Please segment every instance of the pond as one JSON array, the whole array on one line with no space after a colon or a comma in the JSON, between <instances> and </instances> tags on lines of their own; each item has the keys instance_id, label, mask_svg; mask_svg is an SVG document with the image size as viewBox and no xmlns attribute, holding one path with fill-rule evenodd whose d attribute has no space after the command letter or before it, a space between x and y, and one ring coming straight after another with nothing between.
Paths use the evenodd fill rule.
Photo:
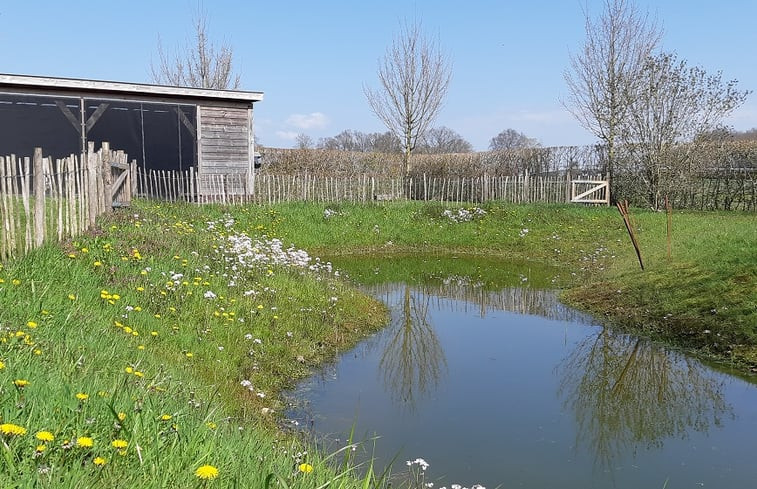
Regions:
<instances>
[{"instance_id":1,"label":"pond","mask_svg":"<svg viewBox=\"0 0 757 489\"><path fill-rule=\"evenodd\" d=\"M613 331L560 303L552 284L560 280L556 271L529 264L477 258L420 256L354 259L336 258L331 261L391 309L391 324L299 385L291 394L294 406L288 416L310 431L331 451L347 445L351 430L364 457L374 457L378 470L393 461L392 474L409 471L405 462L421 458L430 465L422 476L435 487L480 484L490 488L603 488L754 487L757 480L757 390L756 385L711 369L691 357L638 338Z\"/></svg>"}]
</instances>

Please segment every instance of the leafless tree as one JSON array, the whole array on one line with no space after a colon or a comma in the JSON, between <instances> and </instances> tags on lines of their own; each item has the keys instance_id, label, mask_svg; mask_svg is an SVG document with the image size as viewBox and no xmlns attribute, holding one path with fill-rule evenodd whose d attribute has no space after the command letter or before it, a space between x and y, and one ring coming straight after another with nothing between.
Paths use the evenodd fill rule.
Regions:
<instances>
[{"instance_id":1,"label":"leafless tree","mask_svg":"<svg viewBox=\"0 0 757 489\"><path fill-rule=\"evenodd\" d=\"M605 0L603 12L597 20L593 20L588 11L584 11L586 36L583 48L576 54L570 54L571 65L564 75L570 94L564 105L584 127L591 132L607 146L607 172L612 182L620 128L628 113L629 101L626 96L630 92L646 59L654 52L660 40L662 31L648 14L642 14L631 0Z\"/></svg>"},{"instance_id":2,"label":"leafless tree","mask_svg":"<svg viewBox=\"0 0 757 489\"><path fill-rule=\"evenodd\" d=\"M511 129L506 129L501 132L490 140L489 149L493 151L510 150L539 147L540 145L536 139L530 138L521 132Z\"/></svg>"},{"instance_id":3,"label":"leafless tree","mask_svg":"<svg viewBox=\"0 0 757 489\"><path fill-rule=\"evenodd\" d=\"M308 135L303 133L297 135L295 142L295 147L298 149L311 149L313 146L313 142L312 138Z\"/></svg>"},{"instance_id":4,"label":"leafless tree","mask_svg":"<svg viewBox=\"0 0 757 489\"><path fill-rule=\"evenodd\" d=\"M212 42L208 33L207 13L198 13L193 20L194 37L184 48L172 53L164 50L160 37L158 41L158 51L159 61L157 65L151 62L151 73L152 79L155 83L167 85L216 89L238 89L240 85L240 75L233 72L233 48L227 44L217 46Z\"/></svg>"},{"instance_id":5,"label":"leafless tree","mask_svg":"<svg viewBox=\"0 0 757 489\"><path fill-rule=\"evenodd\" d=\"M451 61L440 49L438 44L425 37L418 22L409 24L405 21L399 35L394 39L385 56L379 63L378 75L380 85L378 89L364 88L364 92L372 110L376 115L402 142L405 174L410 174L409 158L419 139L423 136L437 116L443 104L451 77Z\"/></svg>"},{"instance_id":6,"label":"leafless tree","mask_svg":"<svg viewBox=\"0 0 757 489\"><path fill-rule=\"evenodd\" d=\"M659 209L662 195L673 191L698 169L692 167L694 153L711 140L701 135L719 133L723 119L744 103L749 92L737 90L735 79L724 83L721 73L709 74L701 67L688 67L686 61L680 60L673 54L663 53L647 58L641 69L637 82L630 87L628 113L623 125L623 137L627 149L639 165L637 173L647 193L649 205Z\"/></svg>"},{"instance_id":7,"label":"leafless tree","mask_svg":"<svg viewBox=\"0 0 757 489\"><path fill-rule=\"evenodd\" d=\"M416 148L418 153L435 154L468 153L473 152L473 145L455 131L445 126L440 126L442 127L429 129L419 140Z\"/></svg>"}]
</instances>

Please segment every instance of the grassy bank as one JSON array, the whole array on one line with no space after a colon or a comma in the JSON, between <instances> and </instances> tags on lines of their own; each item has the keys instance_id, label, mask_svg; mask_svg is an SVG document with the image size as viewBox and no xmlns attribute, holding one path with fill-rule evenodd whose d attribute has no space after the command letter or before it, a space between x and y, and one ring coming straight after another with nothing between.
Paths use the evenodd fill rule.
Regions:
<instances>
[{"instance_id":1,"label":"grassy bank","mask_svg":"<svg viewBox=\"0 0 757 489\"><path fill-rule=\"evenodd\" d=\"M304 448L277 433L272 418L283 409L277 393L313 366L385 323L383 306L345 286L327 267L317 265L301 251L283 249L273 240L251 240L243 227L214 207L144 205L103 220L101 228L61 247L49 246L29 253L24 259L7 264L0 272L0 487L195 487L210 483L223 487L263 487L275 480L291 487L317 487L330 481L347 488L358 484L344 464L335 469L316 453L303 455Z\"/></svg>"},{"instance_id":2,"label":"grassy bank","mask_svg":"<svg viewBox=\"0 0 757 489\"><path fill-rule=\"evenodd\" d=\"M557 205L514 206L493 204L483 206L484 214L461 217L458 208L436 204L412 203L392 203L372 206L287 204L264 210L249 208L247 214L252 219L268 218L267 226L276 234L316 252L337 253L443 251L484 254L537 260L560 267L559 285L566 289L566 299L576 305L621 326L695 351L702 355L731 363L743 370L757 367L757 219L753 213L675 211L672 220L671 257L668 257L666 214L642 209L631 209L646 269L641 270L623 222L616 209Z\"/></svg>"},{"instance_id":3,"label":"grassy bank","mask_svg":"<svg viewBox=\"0 0 757 489\"><path fill-rule=\"evenodd\" d=\"M674 213L672 259L666 257L665 214L633 210L647 270L640 271L621 220L615 209L536 205L532 206L487 205L478 214L436 204L396 203L369 206L301 204L223 208L211 206L163 205L142 202L102 220L99 229L62 246L46 246L0 268L0 486L39 487L199 487L265 487L276 483L283 487L358 487L348 449L333 456L344 462L338 465L278 432L272 420L283 408L277 394L312 367L385 323L384 307L350 288L326 265L307 259L309 254L450 252L535 260L556 266L556 284L567 289L570 300L627 327L749 367L757 363L757 227L754 215L734 213ZM486 279L486 265L476 272ZM375 483L370 473L361 482Z\"/></svg>"}]
</instances>

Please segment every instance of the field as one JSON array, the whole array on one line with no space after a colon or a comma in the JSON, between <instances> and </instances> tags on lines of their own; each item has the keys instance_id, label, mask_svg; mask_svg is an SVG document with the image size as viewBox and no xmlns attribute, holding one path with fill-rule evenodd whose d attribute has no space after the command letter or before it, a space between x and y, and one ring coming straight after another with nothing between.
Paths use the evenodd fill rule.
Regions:
<instances>
[{"instance_id":1,"label":"field","mask_svg":"<svg viewBox=\"0 0 757 489\"><path fill-rule=\"evenodd\" d=\"M230 207L140 203L101 219L96 230L60 246L46 246L0 268L0 486L13 481L18 487L187 487L191 486L264 487L383 486L387 479L353 463L353 453L370 449L370 443L350 445L336 454L322 454L282 432L276 422L283 407L277 394L316 365L385 324L383 305L355 291L328 265L311 258L323 254L387 254L416 251L511 257L545 262L560 269L556 282L569 301L623 327L658 338L748 372L757 363L757 230L754 214L674 212L671 254L667 257L666 214L631 209L646 269L641 271L617 209L554 205L515 206L493 203L477 208L406 202L362 205L289 204Z\"/></svg>"}]
</instances>

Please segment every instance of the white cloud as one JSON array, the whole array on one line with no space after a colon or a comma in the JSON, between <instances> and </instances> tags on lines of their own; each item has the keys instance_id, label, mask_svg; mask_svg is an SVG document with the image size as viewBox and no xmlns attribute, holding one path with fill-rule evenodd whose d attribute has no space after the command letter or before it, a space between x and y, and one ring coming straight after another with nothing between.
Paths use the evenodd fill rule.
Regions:
<instances>
[{"instance_id":1,"label":"white cloud","mask_svg":"<svg viewBox=\"0 0 757 489\"><path fill-rule=\"evenodd\" d=\"M285 122L288 126L292 126L301 129L322 129L328 125L329 121L326 115L319 112L315 112L308 114L293 114L288 117Z\"/></svg>"},{"instance_id":2,"label":"white cloud","mask_svg":"<svg viewBox=\"0 0 757 489\"><path fill-rule=\"evenodd\" d=\"M276 131L276 136L281 139L285 140L294 141L297 137L299 133L291 131Z\"/></svg>"}]
</instances>

